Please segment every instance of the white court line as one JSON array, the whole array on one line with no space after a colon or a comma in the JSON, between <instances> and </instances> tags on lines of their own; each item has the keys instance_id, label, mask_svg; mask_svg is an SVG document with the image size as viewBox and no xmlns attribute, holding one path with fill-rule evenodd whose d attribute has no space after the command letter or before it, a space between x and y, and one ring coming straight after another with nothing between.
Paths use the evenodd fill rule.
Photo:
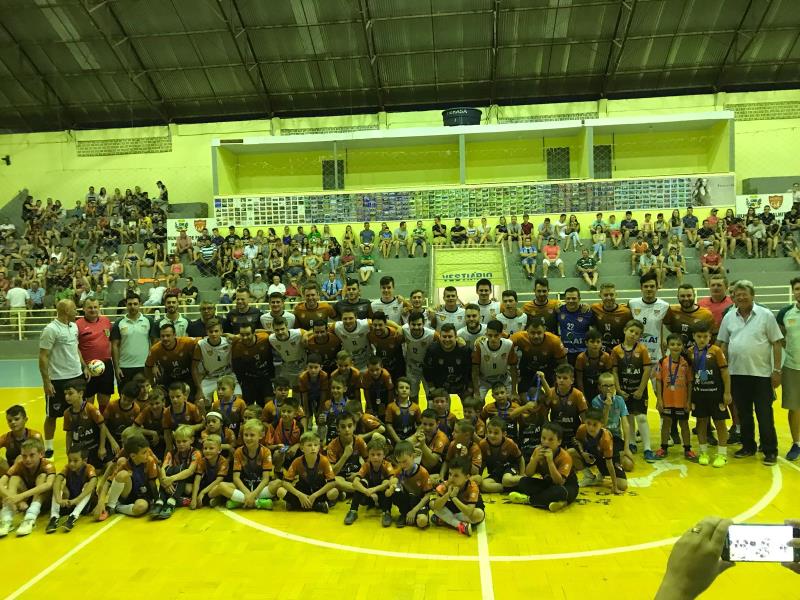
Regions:
<instances>
[{"instance_id":1,"label":"white court line","mask_svg":"<svg viewBox=\"0 0 800 600\"><path fill-rule=\"evenodd\" d=\"M220 512L227 517L244 525L284 539L335 550L382 557L424 560L468 562L481 562L481 555L458 555L415 553L409 553L353 546L305 537L284 531L255 522L229 510L219 508ZM572 552L526 555L487 555L488 562L526 562L594 557L639 551L672 545L679 538L677 536L659 540L624 546ZM780 492L782 487L782 474L779 467L771 467L772 479L769 490L754 505L731 519L736 522L746 521L765 509Z\"/></svg>"},{"instance_id":2,"label":"white court line","mask_svg":"<svg viewBox=\"0 0 800 600\"><path fill-rule=\"evenodd\" d=\"M790 461L782 457L779 457L779 461L785 466L789 467L799 472L800 472L800 467L799 467Z\"/></svg>"},{"instance_id":3,"label":"white court line","mask_svg":"<svg viewBox=\"0 0 800 600\"><path fill-rule=\"evenodd\" d=\"M486 519L478 526L477 538L479 561L482 600L494 600L495 596L494 594L490 555L487 535L486 530Z\"/></svg>"},{"instance_id":4,"label":"white court line","mask_svg":"<svg viewBox=\"0 0 800 600\"><path fill-rule=\"evenodd\" d=\"M121 520L122 516L118 515L103 526L103 527L71 549L60 558L41 571L12 593L5 597L5 600L13 600L19 597L44 578L55 570L85 547L91 543L115 525Z\"/></svg>"}]
</instances>

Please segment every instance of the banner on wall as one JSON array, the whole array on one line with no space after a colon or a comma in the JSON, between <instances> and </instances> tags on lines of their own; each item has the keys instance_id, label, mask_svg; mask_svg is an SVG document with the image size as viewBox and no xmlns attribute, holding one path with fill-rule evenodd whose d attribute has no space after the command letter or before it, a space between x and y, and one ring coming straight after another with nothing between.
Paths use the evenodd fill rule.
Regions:
<instances>
[{"instance_id":1,"label":"banner on wall","mask_svg":"<svg viewBox=\"0 0 800 600\"><path fill-rule=\"evenodd\" d=\"M185 230L192 241L195 245L203 229L207 229L210 233L213 228L217 226L215 218L178 218L176 219L167 219L167 234L168 248L174 248L175 242L180 232Z\"/></svg>"},{"instance_id":2,"label":"banner on wall","mask_svg":"<svg viewBox=\"0 0 800 600\"><path fill-rule=\"evenodd\" d=\"M699 176L693 179L691 195L691 205L700 207L709 206L718 206L725 205L729 206L734 204L735 194L735 178L731 175L721 175Z\"/></svg>"},{"instance_id":3,"label":"banner on wall","mask_svg":"<svg viewBox=\"0 0 800 600\"><path fill-rule=\"evenodd\" d=\"M744 217L750 208L754 208L757 214L762 212L764 206L770 206L772 214L775 214L778 220L782 220L784 216L793 206L793 193L788 193L736 195L736 214L741 217Z\"/></svg>"}]
</instances>

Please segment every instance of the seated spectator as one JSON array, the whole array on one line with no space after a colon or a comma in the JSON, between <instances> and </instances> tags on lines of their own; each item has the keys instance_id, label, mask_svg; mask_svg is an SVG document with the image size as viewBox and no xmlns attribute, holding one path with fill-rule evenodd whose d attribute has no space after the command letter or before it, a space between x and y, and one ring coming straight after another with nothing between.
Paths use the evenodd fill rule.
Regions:
<instances>
[{"instance_id":1,"label":"seated spectator","mask_svg":"<svg viewBox=\"0 0 800 600\"><path fill-rule=\"evenodd\" d=\"M343 246L340 265L345 273L354 273L355 269L355 258L354 251L352 245L345 243Z\"/></svg>"},{"instance_id":2,"label":"seated spectator","mask_svg":"<svg viewBox=\"0 0 800 600\"><path fill-rule=\"evenodd\" d=\"M580 235L581 227L575 215L570 215L565 234L564 249L569 251L569 246L572 245L572 250L577 251L579 246L582 246Z\"/></svg>"},{"instance_id":3,"label":"seated spectator","mask_svg":"<svg viewBox=\"0 0 800 600\"><path fill-rule=\"evenodd\" d=\"M537 250L532 244L530 235L525 235L520 243L519 252L522 266L526 275L527 279L531 279L535 278Z\"/></svg>"},{"instance_id":4,"label":"seated spectator","mask_svg":"<svg viewBox=\"0 0 800 600\"><path fill-rule=\"evenodd\" d=\"M677 236L679 238L683 235L683 222L680 213L679 209L673 209L669 222L669 237Z\"/></svg>"},{"instance_id":5,"label":"seated spectator","mask_svg":"<svg viewBox=\"0 0 800 600\"><path fill-rule=\"evenodd\" d=\"M336 237L330 236L327 241L327 257L329 270L334 271L338 271L340 267L342 251L342 247Z\"/></svg>"},{"instance_id":6,"label":"seated spectator","mask_svg":"<svg viewBox=\"0 0 800 600\"><path fill-rule=\"evenodd\" d=\"M599 275L598 268L597 269L598 262L594 257L590 255L588 249L583 248L581 252L581 256L576 263L576 271L583 279L592 290L596 290Z\"/></svg>"},{"instance_id":7,"label":"seated spectator","mask_svg":"<svg viewBox=\"0 0 800 600\"><path fill-rule=\"evenodd\" d=\"M297 277L290 277L289 285L286 286L285 293L286 298L298 298L300 295L300 286L299 281Z\"/></svg>"},{"instance_id":8,"label":"seated spectator","mask_svg":"<svg viewBox=\"0 0 800 600\"><path fill-rule=\"evenodd\" d=\"M507 222L505 216L500 216L498 223L495 227L495 238L497 245L502 247L508 235L508 231ZM511 250L509 247L509 253Z\"/></svg>"},{"instance_id":9,"label":"seated spectator","mask_svg":"<svg viewBox=\"0 0 800 600\"><path fill-rule=\"evenodd\" d=\"M118 273L121 266L116 253L105 256L103 260L104 272L104 283L107 287L113 281Z\"/></svg>"},{"instance_id":10,"label":"seated spectator","mask_svg":"<svg viewBox=\"0 0 800 600\"><path fill-rule=\"evenodd\" d=\"M474 219L469 219L466 228L466 247L474 247L478 245L478 228L475 226Z\"/></svg>"},{"instance_id":11,"label":"seated spectator","mask_svg":"<svg viewBox=\"0 0 800 600\"><path fill-rule=\"evenodd\" d=\"M232 304L234 300L236 291L236 286L234 280L230 279L225 279L219 293L219 303L226 305Z\"/></svg>"},{"instance_id":12,"label":"seated spectator","mask_svg":"<svg viewBox=\"0 0 800 600\"><path fill-rule=\"evenodd\" d=\"M321 286L321 290L322 300L327 301L337 301L341 299L343 286L335 271L330 271L328 274L328 278Z\"/></svg>"},{"instance_id":13,"label":"seated spectator","mask_svg":"<svg viewBox=\"0 0 800 600\"><path fill-rule=\"evenodd\" d=\"M460 218L454 218L454 225L451 227L450 236L451 245L453 248L458 247L463 247L466 243L467 235L466 228L461 223Z\"/></svg>"},{"instance_id":14,"label":"seated spectator","mask_svg":"<svg viewBox=\"0 0 800 600\"><path fill-rule=\"evenodd\" d=\"M637 274L642 276L651 272L655 273L657 278L657 283L660 283L660 273L659 264L655 257L652 253L652 249L648 246L644 253L639 256L639 269Z\"/></svg>"},{"instance_id":15,"label":"seated spectator","mask_svg":"<svg viewBox=\"0 0 800 600\"><path fill-rule=\"evenodd\" d=\"M30 286L27 291L27 294L30 308L34 310L43 309L44 307L44 302L45 290L41 287L38 280L36 278L30 282Z\"/></svg>"},{"instance_id":16,"label":"seated spectator","mask_svg":"<svg viewBox=\"0 0 800 600\"><path fill-rule=\"evenodd\" d=\"M267 292L267 298L273 293L277 292L285 295L286 291L286 286L281 282L281 278L277 275L272 276L272 282L269 286Z\"/></svg>"},{"instance_id":17,"label":"seated spectator","mask_svg":"<svg viewBox=\"0 0 800 600\"><path fill-rule=\"evenodd\" d=\"M307 280L315 280L323 265L321 257L313 253L308 253L303 260L304 271Z\"/></svg>"},{"instance_id":18,"label":"seated spectator","mask_svg":"<svg viewBox=\"0 0 800 600\"><path fill-rule=\"evenodd\" d=\"M405 221L401 221L397 229L394 231L392 243L395 255L395 258L399 258L399 248L403 245L406 249L408 257L412 257L412 245L411 247L412 238L407 228L407 225Z\"/></svg>"},{"instance_id":19,"label":"seated spectator","mask_svg":"<svg viewBox=\"0 0 800 600\"><path fill-rule=\"evenodd\" d=\"M669 224L665 221L663 213L658 213L656 219L654 226L654 232L662 241L666 241L668 237L669 233Z\"/></svg>"},{"instance_id":20,"label":"seated spectator","mask_svg":"<svg viewBox=\"0 0 800 600\"><path fill-rule=\"evenodd\" d=\"M693 213L693 208L688 206L686 213L682 219L683 231L685 233L688 245L696 245L698 242L698 218Z\"/></svg>"},{"instance_id":21,"label":"seated spectator","mask_svg":"<svg viewBox=\"0 0 800 600\"><path fill-rule=\"evenodd\" d=\"M701 257L701 266L707 287L709 282L711 275L718 274L724 274L725 272L722 258L717 249L717 243L712 243Z\"/></svg>"},{"instance_id":22,"label":"seated spectator","mask_svg":"<svg viewBox=\"0 0 800 600\"><path fill-rule=\"evenodd\" d=\"M781 244L784 234L781 223L774 221L771 224L766 226L766 252L765 256L777 257L777 247Z\"/></svg>"},{"instance_id":23,"label":"seated spectator","mask_svg":"<svg viewBox=\"0 0 800 600\"><path fill-rule=\"evenodd\" d=\"M748 255L752 256L752 241L747 235L742 220L738 218L734 218L725 228L725 242L727 245L727 253L730 258L735 258L735 252L737 245L741 245L745 246Z\"/></svg>"},{"instance_id":24,"label":"seated spectator","mask_svg":"<svg viewBox=\"0 0 800 600\"><path fill-rule=\"evenodd\" d=\"M293 242L290 254L286 261L286 273L291 277L300 277L304 274L305 268L305 264L304 257L301 255L300 248Z\"/></svg>"},{"instance_id":25,"label":"seated spectator","mask_svg":"<svg viewBox=\"0 0 800 600\"><path fill-rule=\"evenodd\" d=\"M549 239L555 235L555 233L549 217L545 217L542 223L538 227L537 246L541 248ZM509 247L509 253L511 250L510 245Z\"/></svg>"},{"instance_id":26,"label":"seated spectator","mask_svg":"<svg viewBox=\"0 0 800 600\"><path fill-rule=\"evenodd\" d=\"M447 226L441 222L441 216L434 216L434 223L432 227L432 233L433 239L432 244L435 246L440 246L446 244L447 240Z\"/></svg>"},{"instance_id":27,"label":"seated spectator","mask_svg":"<svg viewBox=\"0 0 800 600\"><path fill-rule=\"evenodd\" d=\"M171 262L169 270L170 275L174 276L178 278L182 277L184 273L184 267L178 255L171 255Z\"/></svg>"},{"instance_id":28,"label":"seated spectator","mask_svg":"<svg viewBox=\"0 0 800 600\"><path fill-rule=\"evenodd\" d=\"M766 233L766 228L760 216L756 216L747 226L747 234L751 241L752 249L748 256L752 259L754 253L756 258L761 258L762 250L767 244Z\"/></svg>"},{"instance_id":29,"label":"seated spectator","mask_svg":"<svg viewBox=\"0 0 800 600\"><path fill-rule=\"evenodd\" d=\"M416 250L419 246L423 253L423 257L427 257L427 232L421 220L416 222L416 226L412 232L412 238L411 245L409 249L409 257L414 258L416 255ZM487 235L489 240L491 238L489 232Z\"/></svg>"},{"instance_id":30,"label":"seated spectator","mask_svg":"<svg viewBox=\"0 0 800 600\"><path fill-rule=\"evenodd\" d=\"M180 300L183 305L192 305L196 304L199 291L197 287L194 284L192 277L186 277L186 285L180 290Z\"/></svg>"},{"instance_id":31,"label":"seated spectator","mask_svg":"<svg viewBox=\"0 0 800 600\"><path fill-rule=\"evenodd\" d=\"M237 266L232 256L232 248L224 244L220 249L220 251L216 266L217 272L222 280L228 278L235 279L236 277Z\"/></svg>"},{"instance_id":32,"label":"seated spectator","mask_svg":"<svg viewBox=\"0 0 800 600\"><path fill-rule=\"evenodd\" d=\"M28 294L28 290L22 287L23 283L21 278L15 276L12 285L6 293L6 301L9 311L10 324L21 331L24 331L27 313L27 311L31 304Z\"/></svg>"},{"instance_id":33,"label":"seated spectator","mask_svg":"<svg viewBox=\"0 0 800 600\"><path fill-rule=\"evenodd\" d=\"M255 273L253 277L253 282L249 285L249 289L251 297L251 301L255 303L261 303L265 302L269 285L264 281L261 273Z\"/></svg>"},{"instance_id":34,"label":"seated spectator","mask_svg":"<svg viewBox=\"0 0 800 600\"><path fill-rule=\"evenodd\" d=\"M630 246L631 254L631 275L636 275L641 265L640 259L649 248L649 244L644 241L643 235L638 235Z\"/></svg>"},{"instance_id":35,"label":"seated spectator","mask_svg":"<svg viewBox=\"0 0 800 600\"><path fill-rule=\"evenodd\" d=\"M488 224L486 217L482 217L480 226L478 228L479 245L484 246L489 245L492 241L492 228ZM421 227L421 222L418 222L418 227Z\"/></svg>"},{"instance_id":36,"label":"seated spectator","mask_svg":"<svg viewBox=\"0 0 800 600\"><path fill-rule=\"evenodd\" d=\"M608 229L608 235L610 236L613 248L618 250L624 238L619 222L618 224L616 220L616 216L613 214L609 216Z\"/></svg>"},{"instance_id":37,"label":"seated spectator","mask_svg":"<svg viewBox=\"0 0 800 600\"><path fill-rule=\"evenodd\" d=\"M678 253L678 248L674 246L669 248L667 257L664 263L664 277L671 276L675 276L679 286L683 281L683 277L686 272L686 263L684 257Z\"/></svg>"},{"instance_id":38,"label":"seated spectator","mask_svg":"<svg viewBox=\"0 0 800 600\"><path fill-rule=\"evenodd\" d=\"M371 249L374 244L375 240L375 232L370 229L370 222L364 222L362 231L360 231L359 236L359 241L363 251L363 246L370 246Z\"/></svg>"},{"instance_id":39,"label":"seated spectator","mask_svg":"<svg viewBox=\"0 0 800 600\"><path fill-rule=\"evenodd\" d=\"M140 279L141 271L141 258L135 250L133 245L128 245L126 252L123 258L123 278L128 277L126 278Z\"/></svg>"},{"instance_id":40,"label":"seated spectator","mask_svg":"<svg viewBox=\"0 0 800 600\"><path fill-rule=\"evenodd\" d=\"M620 222L620 226L623 236L623 241L626 247L628 248L631 238L635 239L639 237L639 225L637 220L632 218L632 211L626 211L624 219Z\"/></svg>"},{"instance_id":41,"label":"seated spectator","mask_svg":"<svg viewBox=\"0 0 800 600\"><path fill-rule=\"evenodd\" d=\"M696 238L695 246L698 252L702 253L707 248L715 244L714 243L719 241L718 236L715 229L711 227L708 220L704 220L701 228L697 230L694 237ZM687 233L687 239L689 239L689 235Z\"/></svg>"},{"instance_id":42,"label":"seated spectator","mask_svg":"<svg viewBox=\"0 0 800 600\"><path fill-rule=\"evenodd\" d=\"M521 225L518 223L516 215L512 215L511 220L508 226L508 231L509 251L510 253L513 243L515 242L518 244L521 238L522 231L521 230Z\"/></svg>"},{"instance_id":43,"label":"seated spectator","mask_svg":"<svg viewBox=\"0 0 800 600\"><path fill-rule=\"evenodd\" d=\"M560 257L561 248L557 242L555 237L551 237L546 245L542 248L543 258L542 262L543 268L543 276L547 278L551 266L557 267L563 279L565 277L563 261Z\"/></svg>"},{"instance_id":44,"label":"seated spectator","mask_svg":"<svg viewBox=\"0 0 800 600\"><path fill-rule=\"evenodd\" d=\"M366 285L372 275L375 271L375 260L372 251L372 246L368 244L364 244L362 247L362 251L359 260L359 273L361 285Z\"/></svg>"},{"instance_id":45,"label":"seated spectator","mask_svg":"<svg viewBox=\"0 0 800 600\"><path fill-rule=\"evenodd\" d=\"M590 232L592 240L592 256L596 258L599 265L602 261L602 257L607 238L608 227L606 223L603 219L602 213L597 213L596 218L590 226Z\"/></svg>"},{"instance_id":46,"label":"seated spectator","mask_svg":"<svg viewBox=\"0 0 800 600\"><path fill-rule=\"evenodd\" d=\"M153 281L152 287L148 291L148 298L143 302L143 306L151 307L154 306L163 306L163 298L166 291L166 287L160 278L156 277Z\"/></svg>"},{"instance_id":47,"label":"seated spectator","mask_svg":"<svg viewBox=\"0 0 800 600\"><path fill-rule=\"evenodd\" d=\"M175 253L180 257L185 254L192 258L193 252L193 244L192 240L187 234L186 230L181 230L175 242Z\"/></svg>"}]
</instances>

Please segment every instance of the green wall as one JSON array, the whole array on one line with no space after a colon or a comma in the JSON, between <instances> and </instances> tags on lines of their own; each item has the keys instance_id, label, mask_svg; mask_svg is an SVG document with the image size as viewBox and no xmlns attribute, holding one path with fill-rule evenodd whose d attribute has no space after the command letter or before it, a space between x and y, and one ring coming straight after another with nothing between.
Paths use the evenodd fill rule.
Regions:
<instances>
[{"instance_id":1,"label":"green wall","mask_svg":"<svg viewBox=\"0 0 800 600\"><path fill-rule=\"evenodd\" d=\"M441 124L440 110L407 113L177 125L149 128L0 135L0 147L13 159L10 167L0 164L0 203L13 197L21 188L29 188L36 198L55 197L69 206L84 196L89 185L126 188L138 185L152 191L158 178L167 183L173 201L210 201L212 196L211 139L262 136L288 129L377 124L383 128L434 126ZM350 189L383 187L451 184L458 181L457 152L451 146L385 150L379 155L360 150L347 151L347 184ZM723 163L726 150L707 132L685 132L659 138L648 138L649 133L617 137L616 176L661 175L710 170ZM488 108L483 111L491 122L502 118L596 111L602 118L721 110L726 103L800 102L800 91L787 91L671 97ZM321 189L320 160L333 157L317 153L298 153L288 162L277 157L221 155L216 161L221 193L312 191ZM735 126L737 186L743 178L800 174L800 153L796 152L800 119L738 121ZM543 147L563 141L547 139L504 144L474 143L467 146L468 183L545 179ZM77 140L122 139L154 135L171 137L172 149L168 152L89 157L77 157ZM576 177L586 171L582 139L566 138L571 148L571 168Z\"/></svg>"}]
</instances>

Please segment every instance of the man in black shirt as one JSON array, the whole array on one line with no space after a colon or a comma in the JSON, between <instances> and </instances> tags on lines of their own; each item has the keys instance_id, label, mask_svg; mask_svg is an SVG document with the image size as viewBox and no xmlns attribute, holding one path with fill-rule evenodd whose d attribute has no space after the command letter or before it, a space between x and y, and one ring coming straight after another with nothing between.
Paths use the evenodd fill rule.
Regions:
<instances>
[{"instance_id":1,"label":"man in black shirt","mask_svg":"<svg viewBox=\"0 0 800 600\"><path fill-rule=\"evenodd\" d=\"M344 299L338 301L333 305L337 315L337 319L341 320L342 315L345 310L353 310L357 319L365 319L371 317L371 301L360 297L361 287L357 279L348 278L346 282Z\"/></svg>"},{"instance_id":2,"label":"man in black shirt","mask_svg":"<svg viewBox=\"0 0 800 600\"><path fill-rule=\"evenodd\" d=\"M711 246L717 238L716 232L710 225L708 219L702 221L702 227L697 230L697 237L698 239L696 247L699 253L703 253L707 247Z\"/></svg>"},{"instance_id":3,"label":"man in black shirt","mask_svg":"<svg viewBox=\"0 0 800 600\"><path fill-rule=\"evenodd\" d=\"M626 211L625 218L619 223L623 234L623 241L626 247L629 247L629 238L636 238L639 234L638 220L632 218L632 211Z\"/></svg>"},{"instance_id":4,"label":"man in black shirt","mask_svg":"<svg viewBox=\"0 0 800 600\"><path fill-rule=\"evenodd\" d=\"M248 288L241 288L236 290L236 306L229 311L223 322L223 331L226 333L238 334L240 325L244 323L250 323L254 331L262 327L260 322L261 312L258 308L249 306L250 294Z\"/></svg>"},{"instance_id":5,"label":"man in black shirt","mask_svg":"<svg viewBox=\"0 0 800 600\"><path fill-rule=\"evenodd\" d=\"M186 280L187 282L185 287L181 289L181 302L185 305L192 305L196 303L199 292L198 288L194 285L192 277L187 277Z\"/></svg>"},{"instance_id":6,"label":"man in black shirt","mask_svg":"<svg viewBox=\"0 0 800 600\"><path fill-rule=\"evenodd\" d=\"M236 234L234 226L230 226L228 234L224 239L225 243L232 247L241 237L237 234Z\"/></svg>"},{"instance_id":7,"label":"man in black shirt","mask_svg":"<svg viewBox=\"0 0 800 600\"><path fill-rule=\"evenodd\" d=\"M767 229L771 224L775 222L776 218L775 214L771 212L771 208L768 204L763 207L763 211L760 216L762 221Z\"/></svg>"},{"instance_id":8,"label":"man in black shirt","mask_svg":"<svg viewBox=\"0 0 800 600\"><path fill-rule=\"evenodd\" d=\"M206 336L206 323L211 319L216 318L216 308L214 304L207 301L202 301L199 308L201 317L198 319L190 322L187 328L187 336L199 338Z\"/></svg>"},{"instance_id":9,"label":"man in black shirt","mask_svg":"<svg viewBox=\"0 0 800 600\"><path fill-rule=\"evenodd\" d=\"M460 218L455 218L454 224L451 228L451 245L454 247L458 247L463 246L466 242L467 234L466 229L463 225L462 227Z\"/></svg>"},{"instance_id":10,"label":"man in black shirt","mask_svg":"<svg viewBox=\"0 0 800 600\"><path fill-rule=\"evenodd\" d=\"M225 239L220 234L218 228L212 228L212 234L210 240L214 245L218 247L225 243Z\"/></svg>"},{"instance_id":11,"label":"man in black shirt","mask_svg":"<svg viewBox=\"0 0 800 600\"><path fill-rule=\"evenodd\" d=\"M472 352L468 346L458 345L455 327L450 323L446 323L440 327L439 341L434 341L427 349L423 364L424 377L430 386L443 388L452 394L456 394L463 398L471 392Z\"/></svg>"}]
</instances>

